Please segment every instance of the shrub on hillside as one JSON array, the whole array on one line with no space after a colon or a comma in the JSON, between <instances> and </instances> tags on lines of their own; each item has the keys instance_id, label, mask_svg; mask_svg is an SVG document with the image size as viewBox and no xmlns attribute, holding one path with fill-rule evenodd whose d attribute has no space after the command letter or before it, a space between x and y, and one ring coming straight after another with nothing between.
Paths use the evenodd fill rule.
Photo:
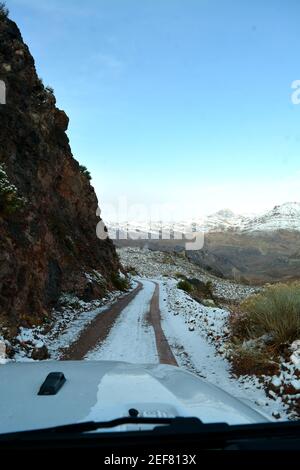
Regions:
<instances>
[{"instance_id":1,"label":"shrub on hillside","mask_svg":"<svg viewBox=\"0 0 300 470\"><path fill-rule=\"evenodd\" d=\"M112 281L114 286L117 290L124 291L128 290L130 286L128 279L124 276L125 277L122 277L118 274L113 274L112 277Z\"/></svg>"},{"instance_id":2,"label":"shrub on hillside","mask_svg":"<svg viewBox=\"0 0 300 470\"><path fill-rule=\"evenodd\" d=\"M45 90L49 93L53 95L54 94L54 90L53 87L52 87L48 85L49 86L46 86Z\"/></svg>"},{"instance_id":3,"label":"shrub on hillside","mask_svg":"<svg viewBox=\"0 0 300 470\"><path fill-rule=\"evenodd\" d=\"M260 293L250 297L241 304L241 308L244 313L239 317L242 324L241 332L242 330L247 338L256 338L267 334L271 336L273 344L278 347L282 344L291 342L300 338L300 283L292 283L290 284L277 284L266 288ZM234 322L239 321L238 316Z\"/></svg>"},{"instance_id":4,"label":"shrub on hillside","mask_svg":"<svg viewBox=\"0 0 300 470\"><path fill-rule=\"evenodd\" d=\"M79 165L80 172L85 176L86 176L88 180L91 180L92 179L91 176L90 172L88 170L85 166L81 165Z\"/></svg>"},{"instance_id":5,"label":"shrub on hillside","mask_svg":"<svg viewBox=\"0 0 300 470\"><path fill-rule=\"evenodd\" d=\"M179 272L176 272L175 275L176 278L181 279L186 279L186 276L183 274Z\"/></svg>"},{"instance_id":6,"label":"shrub on hillside","mask_svg":"<svg viewBox=\"0 0 300 470\"><path fill-rule=\"evenodd\" d=\"M7 7L6 6L5 2L0 2L0 18L3 17L5 18L8 17L9 13L9 11Z\"/></svg>"},{"instance_id":7,"label":"shrub on hillside","mask_svg":"<svg viewBox=\"0 0 300 470\"><path fill-rule=\"evenodd\" d=\"M191 293L193 291L193 287L188 281L183 279L184 280L180 280L177 285L177 288L182 290L188 293Z\"/></svg>"},{"instance_id":8,"label":"shrub on hillside","mask_svg":"<svg viewBox=\"0 0 300 470\"><path fill-rule=\"evenodd\" d=\"M127 266L123 269L125 269L125 272L134 276L138 275L138 272L136 268L132 266Z\"/></svg>"},{"instance_id":9,"label":"shrub on hillside","mask_svg":"<svg viewBox=\"0 0 300 470\"><path fill-rule=\"evenodd\" d=\"M196 278L190 278L186 280L192 285L194 294L196 300L200 301L206 299L213 299L213 290L211 281L205 282L202 281Z\"/></svg>"}]
</instances>

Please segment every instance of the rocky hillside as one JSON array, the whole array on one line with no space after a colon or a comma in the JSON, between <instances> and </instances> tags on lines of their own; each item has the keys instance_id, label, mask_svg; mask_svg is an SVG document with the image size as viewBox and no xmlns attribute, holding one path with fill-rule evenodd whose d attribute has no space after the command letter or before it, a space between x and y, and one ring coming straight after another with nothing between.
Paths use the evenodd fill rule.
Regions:
<instances>
[{"instance_id":1,"label":"rocky hillside","mask_svg":"<svg viewBox=\"0 0 300 470\"><path fill-rule=\"evenodd\" d=\"M279 231L258 231L250 233L244 233L218 232L206 234L204 248L199 251L191 251L187 252L188 258L199 266L220 277L230 279L234 279L238 281L258 285L268 282L288 281L299 280L300 276L300 233L297 231L277 230Z\"/></svg>"},{"instance_id":2,"label":"rocky hillside","mask_svg":"<svg viewBox=\"0 0 300 470\"><path fill-rule=\"evenodd\" d=\"M44 319L58 300L62 292L70 292L85 300L101 297L107 290L111 290L118 275L119 263L113 244L110 240L100 241L96 236L96 225L99 220L96 216L97 200L88 176L72 155L67 135L68 119L65 113L56 107L53 91L45 87L37 75L33 58L23 40L17 25L6 17L3 11L0 15L0 80L5 81L7 93L6 103L0 106L0 321L25 324Z\"/></svg>"}]
</instances>

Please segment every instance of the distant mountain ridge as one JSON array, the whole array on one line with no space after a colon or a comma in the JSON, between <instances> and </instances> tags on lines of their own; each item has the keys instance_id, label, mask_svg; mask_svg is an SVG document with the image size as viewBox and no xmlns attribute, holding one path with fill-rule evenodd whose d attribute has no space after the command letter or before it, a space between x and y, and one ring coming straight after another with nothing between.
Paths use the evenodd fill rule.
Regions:
<instances>
[{"instance_id":1,"label":"distant mountain ridge","mask_svg":"<svg viewBox=\"0 0 300 470\"><path fill-rule=\"evenodd\" d=\"M293 202L275 206L271 211L269 211L260 217L256 217L247 221L243 226L243 230L249 231L253 231L257 230L261 231L273 231L285 229L286 230L293 230L300 231L300 203L296 202Z\"/></svg>"},{"instance_id":2,"label":"distant mountain ridge","mask_svg":"<svg viewBox=\"0 0 300 470\"><path fill-rule=\"evenodd\" d=\"M281 230L300 231L300 202L288 202L281 205L277 205L271 210L261 215L249 216L236 214L229 209L223 209L200 220L174 222L168 222L152 221L151 223L146 221L138 222L124 222L120 223L112 222L108 224L110 233L118 231L121 236L125 236L127 231L129 232L139 230L139 231L152 234L153 236L158 235L160 231L174 231L183 232L193 230L208 232L222 232L226 231L244 233L249 233L265 231L269 232Z\"/></svg>"},{"instance_id":3,"label":"distant mountain ridge","mask_svg":"<svg viewBox=\"0 0 300 470\"><path fill-rule=\"evenodd\" d=\"M113 229L117 228L124 239L116 240L117 246L137 246L165 252L175 252L183 254L191 261L206 271L219 277L255 285L262 285L268 282L287 282L300 279L300 203L293 202L279 205L261 215L252 216L238 215L227 209L221 210L201 221L193 222L198 230L205 231L205 241L202 249L185 251L185 241L175 234L174 239L167 239L161 231L173 230L186 233L191 230L191 222L186 223L182 222L175 223L152 222L149 231L150 224L144 223L136 224L132 223L115 225ZM142 240L138 240L126 237L126 232L135 231L138 229L143 231Z\"/></svg>"}]
</instances>

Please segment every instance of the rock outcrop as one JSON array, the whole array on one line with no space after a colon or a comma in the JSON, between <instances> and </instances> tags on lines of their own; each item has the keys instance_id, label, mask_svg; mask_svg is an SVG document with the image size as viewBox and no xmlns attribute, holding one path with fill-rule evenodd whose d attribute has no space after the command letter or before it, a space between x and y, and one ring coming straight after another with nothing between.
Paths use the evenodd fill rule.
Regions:
<instances>
[{"instance_id":1,"label":"rock outcrop","mask_svg":"<svg viewBox=\"0 0 300 470\"><path fill-rule=\"evenodd\" d=\"M47 316L63 292L73 293L83 300L87 300L103 296L106 291L114 288L114 280L118 277L119 261L113 244L109 239L102 241L96 237L96 225L99 220L96 216L97 198L86 173L72 155L67 135L68 117L55 106L56 101L52 90L45 87L37 75L33 58L24 42L16 24L1 13L0 18L0 79L6 86L6 104L0 104L0 316L10 322L25 325L42 320Z\"/></svg>"}]
</instances>

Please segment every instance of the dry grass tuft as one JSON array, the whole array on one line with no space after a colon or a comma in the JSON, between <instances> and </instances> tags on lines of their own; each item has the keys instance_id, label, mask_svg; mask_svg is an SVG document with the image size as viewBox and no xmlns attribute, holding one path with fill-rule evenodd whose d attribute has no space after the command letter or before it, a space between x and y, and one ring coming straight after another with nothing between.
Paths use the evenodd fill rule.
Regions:
<instances>
[{"instance_id":1,"label":"dry grass tuft","mask_svg":"<svg viewBox=\"0 0 300 470\"><path fill-rule=\"evenodd\" d=\"M268 286L260 293L250 297L245 301L241 305L242 314L233 316L231 323L235 334L246 339L260 337L264 335L269 335L272 339L272 344L278 348L285 343L290 343L300 337L300 282L296 282L289 284L279 284Z\"/></svg>"}]
</instances>

